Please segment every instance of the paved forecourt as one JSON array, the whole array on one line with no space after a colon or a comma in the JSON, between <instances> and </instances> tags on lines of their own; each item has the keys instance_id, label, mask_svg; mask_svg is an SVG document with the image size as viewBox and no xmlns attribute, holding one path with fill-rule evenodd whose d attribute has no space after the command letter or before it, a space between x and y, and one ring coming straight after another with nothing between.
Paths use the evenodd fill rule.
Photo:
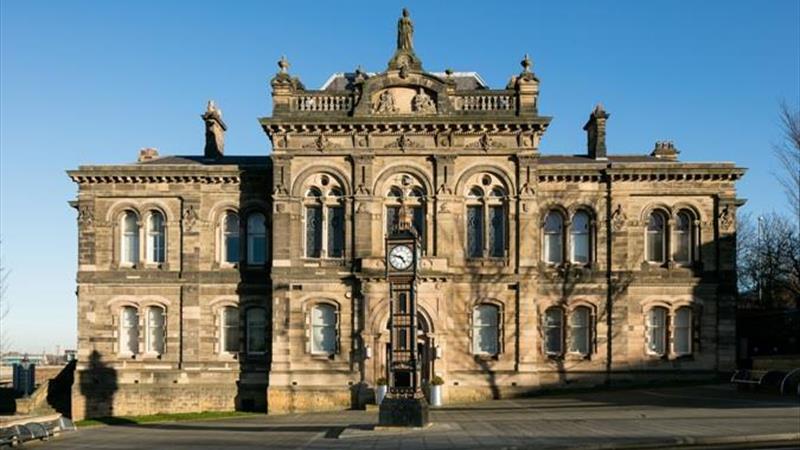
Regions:
<instances>
[{"instance_id":1,"label":"paved forecourt","mask_svg":"<svg viewBox=\"0 0 800 450\"><path fill-rule=\"evenodd\" d=\"M424 430L376 431L371 429L377 422L377 411L351 411L298 414L136 426L119 426L87 428L38 446L49 449L228 448L308 448L317 449L362 448L392 449L487 448L599 448L603 447L687 443L743 443L747 441L796 439L800 446L800 403L798 399L736 392L728 385L676 388L657 388L553 395L535 398L492 401L460 406L451 406L431 412L432 426Z\"/></svg>"}]
</instances>

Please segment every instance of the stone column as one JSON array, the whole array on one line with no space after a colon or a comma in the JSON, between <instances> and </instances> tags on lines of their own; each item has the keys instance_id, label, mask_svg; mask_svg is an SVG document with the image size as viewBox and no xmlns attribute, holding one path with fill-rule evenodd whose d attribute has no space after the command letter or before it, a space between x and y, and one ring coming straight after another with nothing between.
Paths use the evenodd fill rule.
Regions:
<instances>
[{"instance_id":1,"label":"stone column","mask_svg":"<svg viewBox=\"0 0 800 450\"><path fill-rule=\"evenodd\" d=\"M454 214L457 202L454 193L456 178L454 164L456 155L448 154L439 154L434 156L435 191L433 216L435 224L431 227L434 231L433 248L430 252L431 256L452 258L455 254L453 250L457 248L457 238L456 229L457 225Z\"/></svg>"},{"instance_id":2,"label":"stone column","mask_svg":"<svg viewBox=\"0 0 800 450\"><path fill-rule=\"evenodd\" d=\"M372 253L372 211L372 206L373 166L374 154L351 155L354 203L353 208L353 224L354 236L352 257L357 258L369 257Z\"/></svg>"}]
</instances>

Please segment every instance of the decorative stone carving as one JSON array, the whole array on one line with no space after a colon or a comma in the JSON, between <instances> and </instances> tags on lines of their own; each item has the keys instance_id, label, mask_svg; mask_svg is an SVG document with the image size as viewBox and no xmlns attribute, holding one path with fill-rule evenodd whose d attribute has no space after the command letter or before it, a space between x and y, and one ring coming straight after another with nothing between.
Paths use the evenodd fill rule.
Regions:
<instances>
[{"instance_id":1,"label":"decorative stone carving","mask_svg":"<svg viewBox=\"0 0 800 450\"><path fill-rule=\"evenodd\" d=\"M408 148L420 148L424 146L420 143L415 141L407 137L405 133L403 133L394 141L384 147L385 148L398 148L402 151L404 151Z\"/></svg>"},{"instance_id":2,"label":"decorative stone carving","mask_svg":"<svg viewBox=\"0 0 800 450\"><path fill-rule=\"evenodd\" d=\"M385 90L379 97L378 102L373 105L372 112L376 114L390 114L398 112L398 109L395 104L395 100L394 96L390 90Z\"/></svg>"},{"instance_id":3,"label":"decorative stone carving","mask_svg":"<svg viewBox=\"0 0 800 450\"><path fill-rule=\"evenodd\" d=\"M315 149L319 151L323 151L327 149L333 149L340 148L341 146L330 141L324 134L320 133L313 143L305 144L302 148L310 148Z\"/></svg>"},{"instance_id":4,"label":"decorative stone carving","mask_svg":"<svg viewBox=\"0 0 800 450\"><path fill-rule=\"evenodd\" d=\"M525 182L520 188L519 193L520 195L529 196L533 196L535 193L535 191L531 185L527 182Z\"/></svg>"},{"instance_id":5,"label":"decorative stone carving","mask_svg":"<svg viewBox=\"0 0 800 450\"><path fill-rule=\"evenodd\" d=\"M274 188L272 194L278 196L284 196L282 195L288 196L289 194L288 188L285 185L281 183L276 183Z\"/></svg>"},{"instance_id":6,"label":"decorative stone carving","mask_svg":"<svg viewBox=\"0 0 800 450\"><path fill-rule=\"evenodd\" d=\"M447 202L443 201L442 200L439 204L438 212L441 213L449 213L449 206Z\"/></svg>"},{"instance_id":7,"label":"decorative stone carving","mask_svg":"<svg viewBox=\"0 0 800 450\"><path fill-rule=\"evenodd\" d=\"M627 217L624 212L621 204L618 204L616 208L612 213L611 218L611 224L613 232L618 232L622 230L627 220Z\"/></svg>"},{"instance_id":8,"label":"decorative stone carving","mask_svg":"<svg viewBox=\"0 0 800 450\"><path fill-rule=\"evenodd\" d=\"M189 204L184 207L184 210L182 215L183 227L184 231L189 232L194 232L199 216L193 204Z\"/></svg>"},{"instance_id":9,"label":"decorative stone carving","mask_svg":"<svg viewBox=\"0 0 800 450\"><path fill-rule=\"evenodd\" d=\"M412 111L423 114L435 114L437 111L436 105L431 97L420 87L418 92L412 99L411 107Z\"/></svg>"},{"instance_id":10,"label":"decorative stone carving","mask_svg":"<svg viewBox=\"0 0 800 450\"><path fill-rule=\"evenodd\" d=\"M359 183L355 190L356 195L370 195L370 189L363 183Z\"/></svg>"},{"instance_id":11,"label":"decorative stone carving","mask_svg":"<svg viewBox=\"0 0 800 450\"><path fill-rule=\"evenodd\" d=\"M436 143L438 147L450 147L452 144L452 137L451 133L447 132L441 132L436 134Z\"/></svg>"},{"instance_id":12,"label":"decorative stone carving","mask_svg":"<svg viewBox=\"0 0 800 450\"><path fill-rule=\"evenodd\" d=\"M733 213L729 205L725 205L720 211L718 217L720 229L727 231L732 229L734 224L734 220Z\"/></svg>"},{"instance_id":13,"label":"decorative stone carving","mask_svg":"<svg viewBox=\"0 0 800 450\"><path fill-rule=\"evenodd\" d=\"M78 208L78 215L77 220L78 224L81 229L86 229L92 227L94 223L94 219L93 208L87 205L83 205Z\"/></svg>"},{"instance_id":14,"label":"decorative stone carving","mask_svg":"<svg viewBox=\"0 0 800 450\"><path fill-rule=\"evenodd\" d=\"M414 30L413 23L410 18L410 13L405 7L402 12L402 17L398 20L397 31L397 50L403 50L413 52L413 34Z\"/></svg>"},{"instance_id":15,"label":"decorative stone carving","mask_svg":"<svg viewBox=\"0 0 800 450\"><path fill-rule=\"evenodd\" d=\"M503 143L496 141L490 136L486 133L483 133L480 138L476 141L466 146L466 148L473 149L478 148L487 151L492 148L502 148L506 146Z\"/></svg>"}]
</instances>

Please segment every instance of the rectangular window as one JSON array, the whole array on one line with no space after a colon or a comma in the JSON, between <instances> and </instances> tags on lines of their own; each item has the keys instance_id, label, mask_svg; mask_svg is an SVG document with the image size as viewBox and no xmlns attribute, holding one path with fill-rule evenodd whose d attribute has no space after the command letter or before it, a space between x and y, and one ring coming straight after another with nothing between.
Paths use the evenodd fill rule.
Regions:
<instances>
[{"instance_id":1,"label":"rectangular window","mask_svg":"<svg viewBox=\"0 0 800 450\"><path fill-rule=\"evenodd\" d=\"M687 307L683 307L678 309L675 315L674 336L674 350L677 355L686 355L692 353L691 343L692 337L692 329L691 325L692 319L692 311Z\"/></svg>"},{"instance_id":2,"label":"rectangular window","mask_svg":"<svg viewBox=\"0 0 800 450\"><path fill-rule=\"evenodd\" d=\"M150 307L148 310L148 322L147 345L147 351L151 353L163 354L165 347L165 335L164 331L165 325L165 314L163 309L158 307Z\"/></svg>"},{"instance_id":3,"label":"rectangular window","mask_svg":"<svg viewBox=\"0 0 800 450\"><path fill-rule=\"evenodd\" d=\"M388 235L392 233L398 222L399 218L399 206L388 206L386 209L386 234Z\"/></svg>"},{"instance_id":4,"label":"rectangular window","mask_svg":"<svg viewBox=\"0 0 800 450\"><path fill-rule=\"evenodd\" d=\"M328 250L327 248L328 257L338 258L343 256L344 246L344 208L340 206L329 207L328 212Z\"/></svg>"},{"instance_id":5,"label":"rectangular window","mask_svg":"<svg viewBox=\"0 0 800 450\"><path fill-rule=\"evenodd\" d=\"M664 237L663 233L659 232L652 232L648 234L647 244L648 246L648 261L653 262L664 262Z\"/></svg>"},{"instance_id":6,"label":"rectangular window","mask_svg":"<svg viewBox=\"0 0 800 450\"><path fill-rule=\"evenodd\" d=\"M317 354L331 354L335 353L336 345L336 312L334 307L330 305L321 304L313 307L311 312L312 332L312 339L311 352Z\"/></svg>"},{"instance_id":7,"label":"rectangular window","mask_svg":"<svg viewBox=\"0 0 800 450\"><path fill-rule=\"evenodd\" d=\"M120 352L123 353L138 354L139 344L138 342L139 338L138 313L135 307L123 307L121 312L120 323Z\"/></svg>"},{"instance_id":8,"label":"rectangular window","mask_svg":"<svg viewBox=\"0 0 800 450\"><path fill-rule=\"evenodd\" d=\"M476 205L467 207L467 256L470 258L479 258L483 256L483 249L484 245L483 240L483 210L482 206Z\"/></svg>"},{"instance_id":9,"label":"rectangular window","mask_svg":"<svg viewBox=\"0 0 800 450\"><path fill-rule=\"evenodd\" d=\"M562 346L563 338L563 313L561 309L555 308L550 308L545 313L544 329L545 335L545 353L549 355L561 355L563 352Z\"/></svg>"},{"instance_id":10,"label":"rectangular window","mask_svg":"<svg viewBox=\"0 0 800 450\"><path fill-rule=\"evenodd\" d=\"M238 234L229 234L225 236L225 262L233 264L237 263L239 260L239 238Z\"/></svg>"},{"instance_id":11,"label":"rectangular window","mask_svg":"<svg viewBox=\"0 0 800 450\"><path fill-rule=\"evenodd\" d=\"M674 234L675 240L674 244L673 260L677 262L685 263L689 262L690 236L688 232L683 231L679 231Z\"/></svg>"},{"instance_id":12,"label":"rectangular window","mask_svg":"<svg viewBox=\"0 0 800 450\"><path fill-rule=\"evenodd\" d=\"M499 310L497 306L484 304L477 307L473 310L473 353L478 354L491 355L495 355L499 353Z\"/></svg>"},{"instance_id":13,"label":"rectangular window","mask_svg":"<svg viewBox=\"0 0 800 450\"><path fill-rule=\"evenodd\" d=\"M666 324L667 312L666 308L656 307L650 310L648 314L648 352L657 355L662 355L666 354Z\"/></svg>"},{"instance_id":14,"label":"rectangular window","mask_svg":"<svg viewBox=\"0 0 800 450\"><path fill-rule=\"evenodd\" d=\"M421 250L424 251L425 247L426 238L425 237L425 211L423 207L420 206L412 208L413 216L413 220L412 224L419 234Z\"/></svg>"},{"instance_id":15,"label":"rectangular window","mask_svg":"<svg viewBox=\"0 0 800 450\"><path fill-rule=\"evenodd\" d=\"M239 351L239 316L238 309L231 307L226 307L222 309L221 322L221 332L222 352L235 353Z\"/></svg>"},{"instance_id":16,"label":"rectangular window","mask_svg":"<svg viewBox=\"0 0 800 450\"><path fill-rule=\"evenodd\" d=\"M258 308L252 308L247 311L247 349L248 353L264 353L266 350L266 314L264 309Z\"/></svg>"},{"instance_id":17,"label":"rectangular window","mask_svg":"<svg viewBox=\"0 0 800 450\"><path fill-rule=\"evenodd\" d=\"M590 310L586 307L577 307L572 313L570 317L570 352L586 355L590 354L591 342L591 315Z\"/></svg>"},{"instance_id":18,"label":"rectangular window","mask_svg":"<svg viewBox=\"0 0 800 450\"><path fill-rule=\"evenodd\" d=\"M503 206L489 206L489 219L490 223L489 234L489 248L491 257L505 257L505 232L506 228L505 209Z\"/></svg>"},{"instance_id":19,"label":"rectangular window","mask_svg":"<svg viewBox=\"0 0 800 450\"><path fill-rule=\"evenodd\" d=\"M322 208L319 206L308 206L306 209L306 256L310 258L318 258L321 256L322 242Z\"/></svg>"}]
</instances>

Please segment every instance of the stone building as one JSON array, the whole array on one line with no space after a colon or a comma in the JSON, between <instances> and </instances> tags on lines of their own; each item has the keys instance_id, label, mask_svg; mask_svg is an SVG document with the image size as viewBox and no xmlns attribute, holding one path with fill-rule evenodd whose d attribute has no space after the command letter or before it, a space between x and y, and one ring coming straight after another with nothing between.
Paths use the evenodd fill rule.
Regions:
<instances>
[{"instance_id":1,"label":"stone building","mask_svg":"<svg viewBox=\"0 0 800 450\"><path fill-rule=\"evenodd\" d=\"M388 295L384 274L384 238L402 203L411 208L424 248L418 299L423 383L442 376L446 403L525 394L542 388L662 379L712 377L734 364L735 212L742 202L736 198L735 183L745 172L731 163L683 163L671 142L656 142L654 150L627 156L608 154L605 137L609 114L598 104L586 122L587 149L579 155L540 155L538 148L551 118L539 114L539 81L527 56L504 88L491 90L475 72L427 72L412 47L412 24L406 13L399 21L397 49L383 73L336 73L318 90L306 89L283 58L272 82L273 114L259 121L272 143L271 156L240 157L223 154L225 125L220 110L211 102L205 114L206 146L203 156L161 156L153 149L143 150L135 164L84 166L67 173L78 186L79 269L77 275L79 355L73 399L74 417L247 408L275 412L348 408L369 402L376 382L386 376Z\"/></svg>"}]
</instances>

